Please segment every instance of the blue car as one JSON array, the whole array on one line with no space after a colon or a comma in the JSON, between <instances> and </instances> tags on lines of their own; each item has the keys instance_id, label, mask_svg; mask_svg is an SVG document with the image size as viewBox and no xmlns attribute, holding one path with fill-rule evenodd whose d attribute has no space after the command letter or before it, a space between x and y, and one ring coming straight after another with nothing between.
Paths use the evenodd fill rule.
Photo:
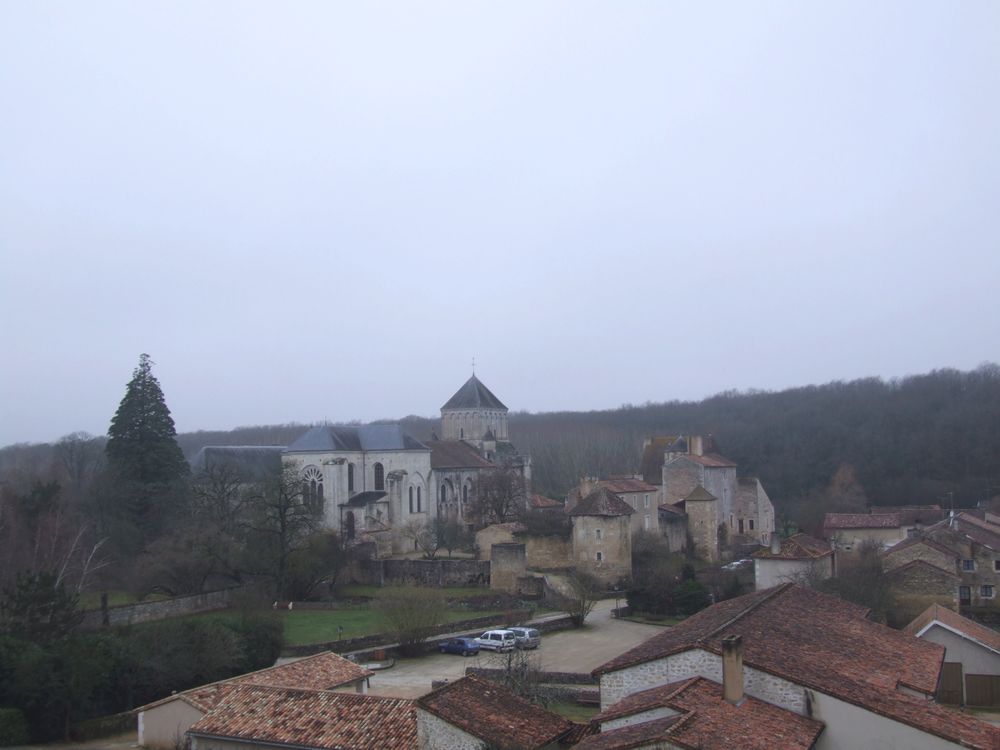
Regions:
<instances>
[{"instance_id":1,"label":"blue car","mask_svg":"<svg viewBox=\"0 0 1000 750\"><path fill-rule=\"evenodd\" d=\"M462 637L447 640L440 643L439 646L440 653L447 653L460 654L463 656L468 656L478 654L480 650L480 646L475 639Z\"/></svg>"}]
</instances>

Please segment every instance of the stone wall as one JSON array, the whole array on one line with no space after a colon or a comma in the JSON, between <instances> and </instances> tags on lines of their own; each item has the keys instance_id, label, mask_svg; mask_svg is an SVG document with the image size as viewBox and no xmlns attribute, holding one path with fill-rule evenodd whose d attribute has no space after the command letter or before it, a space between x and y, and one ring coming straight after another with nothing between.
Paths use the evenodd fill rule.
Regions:
<instances>
[{"instance_id":1,"label":"stone wall","mask_svg":"<svg viewBox=\"0 0 1000 750\"><path fill-rule=\"evenodd\" d=\"M230 607L235 594L243 590L240 587L158 601L145 602L108 608L108 625L113 626L135 624L166 619L203 612L220 610ZM81 628L86 629L97 629L103 625L103 613L100 609L85 612Z\"/></svg>"},{"instance_id":2,"label":"stone wall","mask_svg":"<svg viewBox=\"0 0 1000 750\"><path fill-rule=\"evenodd\" d=\"M493 544L491 550L491 559L490 585L493 589L515 593L518 589L518 580L526 575L526 553L524 544L515 543Z\"/></svg>"},{"instance_id":3,"label":"stone wall","mask_svg":"<svg viewBox=\"0 0 1000 750\"><path fill-rule=\"evenodd\" d=\"M931 565L918 564L905 567L899 567L889 571L888 578L894 598L893 609L889 614L890 624L900 627L909 622L929 606L935 603L957 611L959 581L957 577Z\"/></svg>"},{"instance_id":4,"label":"stone wall","mask_svg":"<svg viewBox=\"0 0 1000 750\"><path fill-rule=\"evenodd\" d=\"M553 536L529 536L525 534L517 534L517 541L525 543L527 563L528 567L541 569L564 568L571 564L572 550L572 541L568 538Z\"/></svg>"},{"instance_id":5,"label":"stone wall","mask_svg":"<svg viewBox=\"0 0 1000 750\"><path fill-rule=\"evenodd\" d=\"M484 746L483 741L466 732L423 709L417 707L417 747L421 750L471 750Z\"/></svg>"},{"instance_id":6,"label":"stone wall","mask_svg":"<svg viewBox=\"0 0 1000 750\"><path fill-rule=\"evenodd\" d=\"M486 560L456 559L414 560L406 559L361 560L351 570L351 581L360 584L380 586L385 585L405 585L414 584L428 586L477 586L488 587L490 580L490 562Z\"/></svg>"},{"instance_id":7,"label":"stone wall","mask_svg":"<svg viewBox=\"0 0 1000 750\"><path fill-rule=\"evenodd\" d=\"M674 504L688 496L699 484L703 484L703 480L701 466L685 458L678 458L665 464L662 471L663 481L662 497L664 502Z\"/></svg>"},{"instance_id":8,"label":"stone wall","mask_svg":"<svg viewBox=\"0 0 1000 750\"><path fill-rule=\"evenodd\" d=\"M957 572L956 555L944 551L925 543L918 543L899 545L886 551L883 558L886 570L892 570L915 560L922 560L949 572Z\"/></svg>"},{"instance_id":9,"label":"stone wall","mask_svg":"<svg viewBox=\"0 0 1000 750\"><path fill-rule=\"evenodd\" d=\"M608 517L579 515L573 517L572 545L573 555L572 564L579 570L592 574L604 583L614 583L623 578L631 578L631 538L630 519L628 515Z\"/></svg>"}]
</instances>

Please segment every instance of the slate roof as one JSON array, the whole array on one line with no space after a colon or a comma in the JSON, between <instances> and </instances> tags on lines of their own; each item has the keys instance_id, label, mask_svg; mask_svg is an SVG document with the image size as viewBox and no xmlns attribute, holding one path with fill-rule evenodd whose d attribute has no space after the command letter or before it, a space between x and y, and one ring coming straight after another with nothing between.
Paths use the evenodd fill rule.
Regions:
<instances>
[{"instance_id":1,"label":"slate roof","mask_svg":"<svg viewBox=\"0 0 1000 750\"><path fill-rule=\"evenodd\" d=\"M990 628L973 621L947 608L934 603L929 607L904 628L904 632L919 638L931 627L937 624L968 639L977 643L990 651L1000 654L1000 633Z\"/></svg>"},{"instance_id":2,"label":"slate roof","mask_svg":"<svg viewBox=\"0 0 1000 750\"><path fill-rule=\"evenodd\" d=\"M190 728L190 734L201 736L225 738L250 743L274 744L325 750L383 750L387 748L417 749L416 710L414 701L357 694L269 687L254 685L239 685L229 689L224 700Z\"/></svg>"},{"instance_id":3,"label":"slate roof","mask_svg":"<svg viewBox=\"0 0 1000 750\"><path fill-rule=\"evenodd\" d=\"M460 468L492 468L496 465L483 458L478 451L463 441L444 441L436 440L425 443L431 451L431 467L435 469Z\"/></svg>"},{"instance_id":4,"label":"slate roof","mask_svg":"<svg viewBox=\"0 0 1000 750\"><path fill-rule=\"evenodd\" d=\"M285 446L205 446L199 450L191 460L192 474L196 475L202 472L220 469L231 471L242 481L258 481L279 473L282 465L281 456Z\"/></svg>"},{"instance_id":5,"label":"slate roof","mask_svg":"<svg viewBox=\"0 0 1000 750\"><path fill-rule=\"evenodd\" d=\"M658 491L658 487L640 479L629 477L611 477L613 478L599 480L599 484L617 494L626 493L646 492L650 493Z\"/></svg>"},{"instance_id":6,"label":"slate roof","mask_svg":"<svg viewBox=\"0 0 1000 750\"><path fill-rule=\"evenodd\" d=\"M417 703L419 707L485 742L506 747L511 746L527 749L542 747L557 740L573 728L571 722L530 702L498 684L474 675L469 675L446 685L420 698Z\"/></svg>"},{"instance_id":7,"label":"slate roof","mask_svg":"<svg viewBox=\"0 0 1000 750\"><path fill-rule=\"evenodd\" d=\"M702 649L722 656L721 639L728 635L742 635L745 665L819 691L938 736L976 748L992 748L994 742L1000 743L1000 730L899 690L902 686L930 696L935 692L945 649L866 619L867 609L795 584L785 584L715 604L596 669L594 675L615 671L693 649Z\"/></svg>"},{"instance_id":8,"label":"slate roof","mask_svg":"<svg viewBox=\"0 0 1000 750\"><path fill-rule=\"evenodd\" d=\"M781 541L780 550L776 555L769 547L754 552L750 557L764 559L776 559L793 560L816 559L831 555L833 551L828 544L803 533L798 533Z\"/></svg>"},{"instance_id":9,"label":"slate roof","mask_svg":"<svg viewBox=\"0 0 1000 750\"><path fill-rule=\"evenodd\" d=\"M617 516L630 515L636 511L626 502L605 487L599 486L578 502L568 514L572 516Z\"/></svg>"},{"instance_id":10,"label":"slate roof","mask_svg":"<svg viewBox=\"0 0 1000 750\"><path fill-rule=\"evenodd\" d=\"M386 451L413 450L428 450L426 446L405 432L399 424L370 424L372 425L352 426L322 425L313 427L287 447L286 452Z\"/></svg>"},{"instance_id":11,"label":"slate roof","mask_svg":"<svg viewBox=\"0 0 1000 750\"><path fill-rule=\"evenodd\" d=\"M507 407L473 374L469 379L441 408L442 410L487 408L507 411Z\"/></svg>"},{"instance_id":12,"label":"slate roof","mask_svg":"<svg viewBox=\"0 0 1000 750\"><path fill-rule=\"evenodd\" d=\"M922 545L938 551L947 556L957 558L958 553L935 539L921 535L922 536L909 537L885 549L881 554L886 557L891 556L916 545Z\"/></svg>"},{"instance_id":13,"label":"slate roof","mask_svg":"<svg viewBox=\"0 0 1000 750\"><path fill-rule=\"evenodd\" d=\"M900 528L901 520L899 513L877 514L858 513L854 514L846 513L827 513L824 518L823 529L887 529Z\"/></svg>"},{"instance_id":14,"label":"slate roof","mask_svg":"<svg viewBox=\"0 0 1000 750\"><path fill-rule=\"evenodd\" d=\"M694 677L631 695L593 718L594 723L631 716L666 707L678 713L673 716L635 724L588 737L576 747L582 750L620 750L661 742L684 748L739 748L743 750L809 750L825 727L823 723L749 696L739 705L730 704L724 699L722 685L702 677Z\"/></svg>"},{"instance_id":15,"label":"slate roof","mask_svg":"<svg viewBox=\"0 0 1000 750\"><path fill-rule=\"evenodd\" d=\"M135 711L143 711L179 698L204 711L211 710L225 691L238 684L249 684L317 690L333 689L372 676L373 672L332 652L327 651L297 660L248 673L187 690L140 707Z\"/></svg>"}]
</instances>

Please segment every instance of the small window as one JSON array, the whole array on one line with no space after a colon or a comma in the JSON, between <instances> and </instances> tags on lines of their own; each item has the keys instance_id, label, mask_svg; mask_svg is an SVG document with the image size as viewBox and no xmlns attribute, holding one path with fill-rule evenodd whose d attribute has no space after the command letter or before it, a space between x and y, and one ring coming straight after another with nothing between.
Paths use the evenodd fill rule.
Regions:
<instances>
[{"instance_id":1,"label":"small window","mask_svg":"<svg viewBox=\"0 0 1000 750\"><path fill-rule=\"evenodd\" d=\"M748 522L750 531L754 531L755 523L753 519L749 519Z\"/></svg>"},{"instance_id":2,"label":"small window","mask_svg":"<svg viewBox=\"0 0 1000 750\"><path fill-rule=\"evenodd\" d=\"M354 474L354 463L348 463L347 470L348 488L348 492L350 493L354 492L355 487Z\"/></svg>"},{"instance_id":3,"label":"small window","mask_svg":"<svg viewBox=\"0 0 1000 750\"><path fill-rule=\"evenodd\" d=\"M602 539L602 530L600 529L596 529L595 532L595 537L597 541L601 541Z\"/></svg>"},{"instance_id":4,"label":"small window","mask_svg":"<svg viewBox=\"0 0 1000 750\"><path fill-rule=\"evenodd\" d=\"M994 570L998 572L1000 572L1000 559L995 559L994 562Z\"/></svg>"},{"instance_id":5,"label":"small window","mask_svg":"<svg viewBox=\"0 0 1000 750\"><path fill-rule=\"evenodd\" d=\"M643 526L644 530L649 530L650 526L650 516L651 515L647 514L644 517Z\"/></svg>"},{"instance_id":6,"label":"small window","mask_svg":"<svg viewBox=\"0 0 1000 750\"><path fill-rule=\"evenodd\" d=\"M647 509L650 507L650 498L649 494L645 494L644 497L644 508Z\"/></svg>"},{"instance_id":7,"label":"small window","mask_svg":"<svg viewBox=\"0 0 1000 750\"><path fill-rule=\"evenodd\" d=\"M596 553L596 561L598 562L602 562L603 558L603 553L599 551L597 552Z\"/></svg>"},{"instance_id":8,"label":"small window","mask_svg":"<svg viewBox=\"0 0 1000 750\"><path fill-rule=\"evenodd\" d=\"M962 559L961 563L963 571L975 571L975 563L974 559Z\"/></svg>"},{"instance_id":9,"label":"small window","mask_svg":"<svg viewBox=\"0 0 1000 750\"><path fill-rule=\"evenodd\" d=\"M411 486L408 493L409 495L409 512L412 514L414 511L414 488Z\"/></svg>"},{"instance_id":10,"label":"small window","mask_svg":"<svg viewBox=\"0 0 1000 750\"><path fill-rule=\"evenodd\" d=\"M990 599L994 598L994 585L981 585L981 598L985 598Z\"/></svg>"}]
</instances>

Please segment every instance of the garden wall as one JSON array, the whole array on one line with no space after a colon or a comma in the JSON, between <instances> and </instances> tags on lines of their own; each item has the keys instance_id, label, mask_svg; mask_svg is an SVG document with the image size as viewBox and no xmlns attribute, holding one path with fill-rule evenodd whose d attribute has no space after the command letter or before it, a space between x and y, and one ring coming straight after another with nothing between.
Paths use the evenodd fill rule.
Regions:
<instances>
[{"instance_id":1,"label":"garden wall","mask_svg":"<svg viewBox=\"0 0 1000 750\"><path fill-rule=\"evenodd\" d=\"M397 559L381 559L377 560L361 560L352 568L351 573L355 583L378 586L415 584L419 585L440 587L459 586L481 586L488 589L490 581L490 562L470 559L441 559L427 560Z\"/></svg>"},{"instance_id":2,"label":"garden wall","mask_svg":"<svg viewBox=\"0 0 1000 750\"><path fill-rule=\"evenodd\" d=\"M198 613L225 609L231 606L235 595L245 589L238 587L157 601L110 607L106 608L107 622L104 617L105 610L90 610L85 612L81 627L90 630L99 629L102 625L113 626L142 623Z\"/></svg>"}]
</instances>

